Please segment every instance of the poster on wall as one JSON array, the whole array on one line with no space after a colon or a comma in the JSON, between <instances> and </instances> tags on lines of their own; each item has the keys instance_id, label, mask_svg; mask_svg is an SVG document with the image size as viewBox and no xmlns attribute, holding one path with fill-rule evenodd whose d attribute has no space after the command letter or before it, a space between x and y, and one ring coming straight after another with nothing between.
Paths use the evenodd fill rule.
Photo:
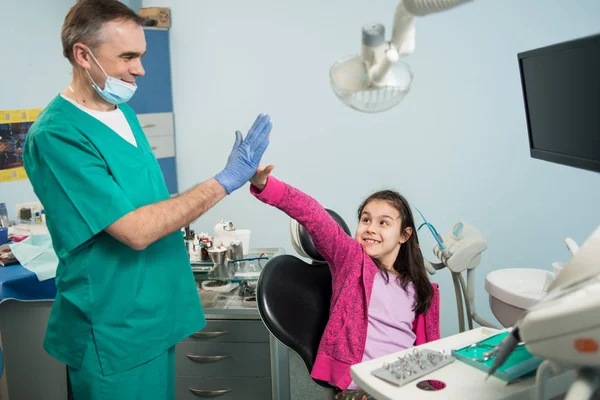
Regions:
<instances>
[{"instance_id":1,"label":"poster on wall","mask_svg":"<svg viewBox=\"0 0 600 400\"><path fill-rule=\"evenodd\" d=\"M22 152L26 136L29 129L42 110L43 109L27 109L25 110L0 110L0 182L5 182L28 179L26 173L23 167L23 161Z\"/></svg>"}]
</instances>

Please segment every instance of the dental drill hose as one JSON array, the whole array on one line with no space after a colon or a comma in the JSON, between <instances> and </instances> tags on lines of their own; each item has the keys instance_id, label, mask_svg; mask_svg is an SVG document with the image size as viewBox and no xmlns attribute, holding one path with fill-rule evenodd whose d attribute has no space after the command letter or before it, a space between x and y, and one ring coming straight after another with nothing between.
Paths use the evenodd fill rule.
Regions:
<instances>
[{"instance_id":1,"label":"dental drill hose","mask_svg":"<svg viewBox=\"0 0 600 400\"><path fill-rule=\"evenodd\" d=\"M470 302L468 298L468 288L463 276L462 273L458 273L459 280L463 294L465 298L465 306L468 319L468 329L471 330L473 329L473 321L472 317L473 315Z\"/></svg>"},{"instance_id":2,"label":"dental drill hose","mask_svg":"<svg viewBox=\"0 0 600 400\"><path fill-rule=\"evenodd\" d=\"M564 400L576 400L591 399L595 398L594 394L598 386L600 381L597 370L593 368L581 368L578 372L577 377L571 385L565 396Z\"/></svg>"},{"instance_id":3,"label":"dental drill hose","mask_svg":"<svg viewBox=\"0 0 600 400\"><path fill-rule=\"evenodd\" d=\"M458 277L459 273L452 272L452 277L455 291L457 306L458 319L459 331L461 333L465 331L464 315L463 301L463 296L461 291L459 279Z\"/></svg>"},{"instance_id":4,"label":"dental drill hose","mask_svg":"<svg viewBox=\"0 0 600 400\"><path fill-rule=\"evenodd\" d=\"M403 0L404 6L408 12L415 16L422 16L446 10L457 6L473 0Z\"/></svg>"}]
</instances>

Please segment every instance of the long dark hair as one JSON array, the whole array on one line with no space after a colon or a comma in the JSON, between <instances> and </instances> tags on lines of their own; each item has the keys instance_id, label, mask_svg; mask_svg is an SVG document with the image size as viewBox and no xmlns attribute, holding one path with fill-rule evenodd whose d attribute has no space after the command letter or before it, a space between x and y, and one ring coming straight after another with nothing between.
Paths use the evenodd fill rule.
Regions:
<instances>
[{"instance_id":1,"label":"long dark hair","mask_svg":"<svg viewBox=\"0 0 600 400\"><path fill-rule=\"evenodd\" d=\"M408 283L412 282L415 290L415 299L413 305L413 310L416 315L423 314L429 309L434 294L434 290L428 278L418 240L417 229L414 222L413 214L407 201L403 196L396 192L391 190L384 190L372 194L362 203L358 210L358 219L360 219L364 209L371 201L381 200L387 202L399 212L402 220L401 229L401 234L404 235L407 228L411 228L412 232L408 240L401 245L398 255L393 265L394 270L398 272L401 287L406 291ZM387 270L378 261L374 259L375 263L384 275L387 282L389 282L389 275Z\"/></svg>"}]
</instances>

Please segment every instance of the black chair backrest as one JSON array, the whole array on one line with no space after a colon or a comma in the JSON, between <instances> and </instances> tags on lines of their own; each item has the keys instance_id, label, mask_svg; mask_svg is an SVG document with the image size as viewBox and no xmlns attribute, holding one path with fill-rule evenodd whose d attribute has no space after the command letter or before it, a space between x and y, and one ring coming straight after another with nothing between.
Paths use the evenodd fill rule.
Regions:
<instances>
[{"instance_id":1,"label":"black chair backrest","mask_svg":"<svg viewBox=\"0 0 600 400\"><path fill-rule=\"evenodd\" d=\"M329 305L331 298L331 274L326 264L314 265L309 264L291 255L281 255L270 260L265 266L261 274L257 288L257 295L258 307L261 317L267 328L277 339L300 356L310 373L315 361L319 344L329 318ZM328 387L326 383L318 381L320 385Z\"/></svg>"},{"instance_id":2,"label":"black chair backrest","mask_svg":"<svg viewBox=\"0 0 600 400\"><path fill-rule=\"evenodd\" d=\"M328 266L315 249L307 232L302 230L300 241L304 251L316 260L313 264L309 264L292 255L282 255L269 260L262 271L257 286L257 299L260 316L267 328L275 338L294 351L301 357L310 372L315 361L319 344L329 318L329 309L332 291L331 284L331 274ZM350 230L341 217L329 209L329 212L350 236ZM314 379L315 382L324 387L332 387L328 383Z\"/></svg>"}]
</instances>

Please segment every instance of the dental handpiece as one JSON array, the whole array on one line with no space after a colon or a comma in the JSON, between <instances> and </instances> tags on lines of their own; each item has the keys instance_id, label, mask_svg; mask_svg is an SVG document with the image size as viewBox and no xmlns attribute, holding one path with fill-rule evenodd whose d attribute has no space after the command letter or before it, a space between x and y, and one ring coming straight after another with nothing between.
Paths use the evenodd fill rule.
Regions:
<instances>
[{"instance_id":1,"label":"dental handpiece","mask_svg":"<svg viewBox=\"0 0 600 400\"><path fill-rule=\"evenodd\" d=\"M497 371L499 367L503 365L506 360L518 345L520 341L519 328L515 327L510 334L506 336L504 340L498 345L497 350L497 354L494 359L493 364L488 373L486 380L493 374Z\"/></svg>"},{"instance_id":2,"label":"dental handpiece","mask_svg":"<svg viewBox=\"0 0 600 400\"><path fill-rule=\"evenodd\" d=\"M430 231L434 238L438 244L438 245L442 251L446 250L446 248L443 243L443 241L440 235L435 231L431 225L426 219L419 209L415 208L420 215Z\"/></svg>"}]
</instances>

